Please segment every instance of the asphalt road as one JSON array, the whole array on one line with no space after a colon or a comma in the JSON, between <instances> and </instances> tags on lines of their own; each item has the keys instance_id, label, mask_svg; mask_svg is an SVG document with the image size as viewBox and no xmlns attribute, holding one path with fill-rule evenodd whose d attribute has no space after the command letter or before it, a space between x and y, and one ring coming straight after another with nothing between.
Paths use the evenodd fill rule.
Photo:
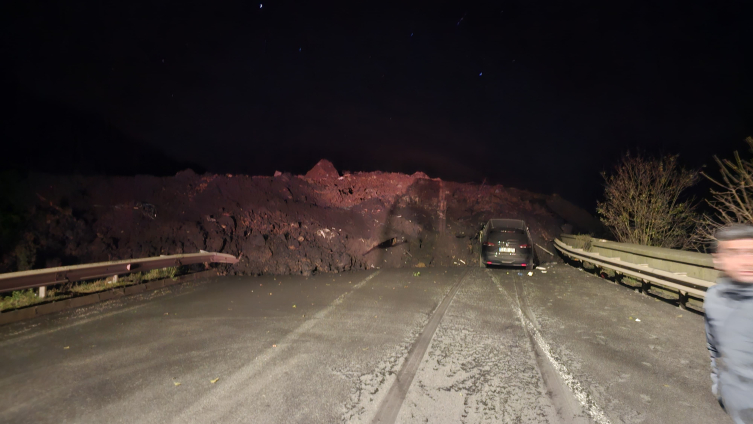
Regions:
<instances>
[{"instance_id":1,"label":"asphalt road","mask_svg":"<svg viewBox=\"0 0 753 424\"><path fill-rule=\"evenodd\" d=\"M226 277L186 284L0 328L0 422L9 423L392 423L730 423L711 394L702 317L562 264L529 275L510 270L471 268L390 269L306 277Z\"/></svg>"}]
</instances>

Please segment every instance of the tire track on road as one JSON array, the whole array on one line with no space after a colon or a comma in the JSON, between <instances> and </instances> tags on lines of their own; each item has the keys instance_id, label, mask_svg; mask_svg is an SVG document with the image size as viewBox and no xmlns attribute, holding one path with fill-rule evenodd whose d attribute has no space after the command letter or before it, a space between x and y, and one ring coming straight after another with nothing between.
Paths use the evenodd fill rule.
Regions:
<instances>
[{"instance_id":1,"label":"tire track on road","mask_svg":"<svg viewBox=\"0 0 753 424\"><path fill-rule=\"evenodd\" d=\"M514 280L515 297L511 296L492 272L488 269L487 271L503 295L513 300L512 305L528 335L537 358L541 373L547 387L551 392L553 402L562 418L569 423L581 423L588 422L584 417L578 417L578 406L572 404L570 396L574 397L592 420L598 424L611 424L602 408L596 404L591 395L580 383L560 360L541 334L535 316L530 310L521 295L522 289L518 290L518 284Z\"/></svg>"},{"instance_id":2,"label":"tire track on road","mask_svg":"<svg viewBox=\"0 0 753 424\"><path fill-rule=\"evenodd\" d=\"M393 383L371 423L394 424L418 369L424 357L438 326L460 287L470 271L466 271L443 299L432 315L428 323L410 350Z\"/></svg>"}]
</instances>

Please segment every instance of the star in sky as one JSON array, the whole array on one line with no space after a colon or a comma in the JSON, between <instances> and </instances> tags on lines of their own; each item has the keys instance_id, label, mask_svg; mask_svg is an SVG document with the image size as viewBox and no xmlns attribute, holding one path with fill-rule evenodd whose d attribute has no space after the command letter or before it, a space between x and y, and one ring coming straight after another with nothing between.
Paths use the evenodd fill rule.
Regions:
<instances>
[{"instance_id":1,"label":"star in sky","mask_svg":"<svg viewBox=\"0 0 753 424\"><path fill-rule=\"evenodd\" d=\"M466 16L467 13L464 13L462 17L459 20L456 25L457 26L459 26L462 21L463 21L465 16Z\"/></svg>"}]
</instances>

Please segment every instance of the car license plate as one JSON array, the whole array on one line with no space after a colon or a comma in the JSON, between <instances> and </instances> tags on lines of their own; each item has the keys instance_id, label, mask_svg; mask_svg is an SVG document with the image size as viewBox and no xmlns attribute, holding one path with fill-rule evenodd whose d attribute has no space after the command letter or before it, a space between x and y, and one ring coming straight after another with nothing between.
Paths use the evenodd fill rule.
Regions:
<instances>
[{"instance_id":1,"label":"car license plate","mask_svg":"<svg viewBox=\"0 0 753 424\"><path fill-rule=\"evenodd\" d=\"M499 252L504 253L513 253L515 252L515 248L501 247L499 248Z\"/></svg>"}]
</instances>

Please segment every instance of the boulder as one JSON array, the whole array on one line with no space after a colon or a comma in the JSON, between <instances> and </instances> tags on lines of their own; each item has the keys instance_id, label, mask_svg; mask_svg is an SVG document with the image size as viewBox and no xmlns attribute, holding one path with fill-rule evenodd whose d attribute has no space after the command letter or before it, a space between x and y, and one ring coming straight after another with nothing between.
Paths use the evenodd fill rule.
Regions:
<instances>
[{"instance_id":1,"label":"boulder","mask_svg":"<svg viewBox=\"0 0 753 424\"><path fill-rule=\"evenodd\" d=\"M331 162L325 159L322 159L310 170L306 173L306 178L314 179L318 179L335 178L339 177L339 173Z\"/></svg>"}]
</instances>

